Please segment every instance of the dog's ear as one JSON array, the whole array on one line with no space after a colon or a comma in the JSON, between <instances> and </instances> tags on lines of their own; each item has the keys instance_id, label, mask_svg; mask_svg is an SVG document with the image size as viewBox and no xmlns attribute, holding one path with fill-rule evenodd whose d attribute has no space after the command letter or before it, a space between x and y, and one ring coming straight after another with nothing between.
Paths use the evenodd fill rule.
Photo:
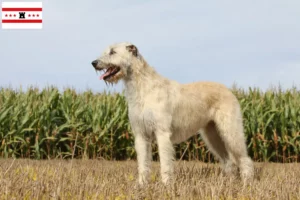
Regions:
<instances>
[{"instance_id":1,"label":"dog's ear","mask_svg":"<svg viewBox=\"0 0 300 200\"><path fill-rule=\"evenodd\" d=\"M138 50L136 46L134 45L128 45L130 46L126 46L126 49L130 52L135 56L137 57L138 53Z\"/></svg>"}]
</instances>

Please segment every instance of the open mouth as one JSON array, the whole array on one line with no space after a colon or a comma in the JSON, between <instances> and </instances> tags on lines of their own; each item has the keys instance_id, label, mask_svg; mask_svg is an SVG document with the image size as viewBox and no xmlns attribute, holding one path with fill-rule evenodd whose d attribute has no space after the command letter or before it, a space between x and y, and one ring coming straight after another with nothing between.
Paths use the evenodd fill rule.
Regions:
<instances>
[{"instance_id":1,"label":"open mouth","mask_svg":"<svg viewBox=\"0 0 300 200\"><path fill-rule=\"evenodd\" d=\"M100 78L98 79L102 80L102 79L106 81L107 80L108 80L113 77L120 71L120 67L114 66L110 66L112 67L107 68L104 74L100 76Z\"/></svg>"}]
</instances>

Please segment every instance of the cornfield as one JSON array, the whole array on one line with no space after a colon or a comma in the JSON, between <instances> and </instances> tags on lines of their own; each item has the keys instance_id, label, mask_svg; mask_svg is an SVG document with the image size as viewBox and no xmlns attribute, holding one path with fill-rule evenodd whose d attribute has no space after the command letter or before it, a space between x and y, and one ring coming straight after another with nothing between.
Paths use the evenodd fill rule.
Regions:
<instances>
[{"instance_id":1,"label":"cornfield","mask_svg":"<svg viewBox=\"0 0 300 200\"><path fill-rule=\"evenodd\" d=\"M117 160L135 159L134 141L127 115L127 103L122 93L94 93L90 90L80 93L70 87L60 91L55 87L48 87L41 90L37 88L31 87L25 91L8 88L0 88L0 157L7 158L27 158L38 159L69 158ZM243 113L245 131L249 153L254 161L291 162L298 162L300 158L300 91L295 88L283 91L280 87L263 92L257 88L242 89L234 87L232 89L240 101ZM214 158L208 151L200 136L194 136L187 141L175 146L176 150L176 157L186 160L198 160L206 162L215 162ZM157 145L153 143L153 155L154 161L158 159Z\"/></svg>"}]
</instances>

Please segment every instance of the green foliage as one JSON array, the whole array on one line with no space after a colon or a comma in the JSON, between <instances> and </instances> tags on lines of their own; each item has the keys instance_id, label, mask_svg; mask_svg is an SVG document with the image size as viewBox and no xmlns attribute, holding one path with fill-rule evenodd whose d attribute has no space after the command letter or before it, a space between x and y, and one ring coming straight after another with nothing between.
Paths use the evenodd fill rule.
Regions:
<instances>
[{"instance_id":1,"label":"green foliage","mask_svg":"<svg viewBox=\"0 0 300 200\"><path fill-rule=\"evenodd\" d=\"M133 138L127 114L128 113L126 100L122 94L94 93L90 90L80 93L68 88L61 92L55 87L49 87L42 90L35 88L30 88L26 91L4 88L0 89L0 157L32 158L37 159L66 158L100 158L111 160L136 159ZM300 157L300 92L295 88L283 92L280 88L263 92L257 88L246 90L233 88L233 91L240 101L244 118L244 125L249 153L255 161L264 161L287 162L299 161ZM200 136L195 136L176 146L176 157L188 160L214 161L213 157L208 151ZM153 158L158 160L157 145L153 143Z\"/></svg>"}]
</instances>

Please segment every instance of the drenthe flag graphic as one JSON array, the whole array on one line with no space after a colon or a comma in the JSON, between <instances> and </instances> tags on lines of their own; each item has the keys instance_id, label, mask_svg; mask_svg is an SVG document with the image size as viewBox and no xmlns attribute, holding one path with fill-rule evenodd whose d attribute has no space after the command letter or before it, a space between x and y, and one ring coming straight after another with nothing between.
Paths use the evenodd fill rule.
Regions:
<instances>
[{"instance_id":1,"label":"drenthe flag graphic","mask_svg":"<svg viewBox=\"0 0 300 200\"><path fill-rule=\"evenodd\" d=\"M42 2L2 2L2 28L5 29L42 29Z\"/></svg>"}]
</instances>

